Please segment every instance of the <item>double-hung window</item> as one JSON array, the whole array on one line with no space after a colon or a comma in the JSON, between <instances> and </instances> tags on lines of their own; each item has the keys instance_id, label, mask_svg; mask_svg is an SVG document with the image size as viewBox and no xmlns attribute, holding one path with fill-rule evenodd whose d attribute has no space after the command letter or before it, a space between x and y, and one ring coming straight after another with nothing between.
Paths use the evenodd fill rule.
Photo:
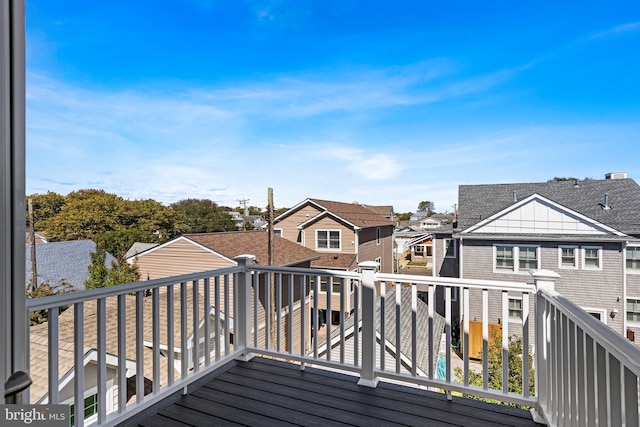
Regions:
<instances>
[{"instance_id":1,"label":"double-hung window","mask_svg":"<svg viewBox=\"0 0 640 427\"><path fill-rule=\"evenodd\" d=\"M341 247L340 242L340 234L341 234L339 230L319 230L316 232L317 242L317 249L321 249L340 250Z\"/></svg>"},{"instance_id":2,"label":"double-hung window","mask_svg":"<svg viewBox=\"0 0 640 427\"><path fill-rule=\"evenodd\" d=\"M626 266L627 270L633 272L640 273L640 247L636 246L631 246L626 248Z\"/></svg>"},{"instance_id":3,"label":"double-hung window","mask_svg":"<svg viewBox=\"0 0 640 427\"><path fill-rule=\"evenodd\" d=\"M564 269L574 269L578 268L577 260L578 262L577 254L578 248L575 246L559 246L559 268Z\"/></svg>"},{"instance_id":4,"label":"double-hung window","mask_svg":"<svg viewBox=\"0 0 640 427\"><path fill-rule=\"evenodd\" d=\"M630 324L634 324L634 326L640 326L640 299L631 298L627 298L626 302L627 320Z\"/></svg>"},{"instance_id":5,"label":"double-hung window","mask_svg":"<svg viewBox=\"0 0 640 427\"><path fill-rule=\"evenodd\" d=\"M514 246L496 246L496 269L503 270L507 270L514 271Z\"/></svg>"},{"instance_id":6,"label":"double-hung window","mask_svg":"<svg viewBox=\"0 0 640 427\"><path fill-rule=\"evenodd\" d=\"M591 269L602 270L602 259L601 261L602 253L602 247L596 247L585 246L583 249L583 269Z\"/></svg>"},{"instance_id":7,"label":"double-hung window","mask_svg":"<svg viewBox=\"0 0 640 427\"><path fill-rule=\"evenodd\" d=\"M509 312L508 316L510 321L521 321L523 317L523 307L521 298L509 298L508 302L509 306Z\"/></svg>"},{"instance_id":8,"label":"double-hung window","mask_svg":"<svg viewBox=\"0 0 640 427\"><path fill-rule=\"evenodd\" d=\"M509 245L501 245L499 244L494 246L494 270L501 272L510 272L522 273L539 268L539 247L526 245L521 246Z\"/></svg>"}]
</instances>

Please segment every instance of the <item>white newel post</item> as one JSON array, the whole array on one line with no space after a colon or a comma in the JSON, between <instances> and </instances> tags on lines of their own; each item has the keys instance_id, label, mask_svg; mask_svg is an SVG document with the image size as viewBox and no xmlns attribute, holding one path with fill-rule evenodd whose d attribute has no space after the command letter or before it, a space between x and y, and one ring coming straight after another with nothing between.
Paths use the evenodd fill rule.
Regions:
<instances>
[{"instance_id":1,"label":"white newel post","mask_svg":"<svg viewBox=\"0 0 640 427\"><path fill-rule=\"evenodd\" d=\"M531 409L532 416L534 421L543 424L547 424L548 415L547 417L550 386L549 379L549 372L548 367L551 362L549 352L550 339L549 322L549 313L546 306L545 299L541 297L540 290L555 290L555 283L560 277L558 273L548 270L533 270L529 273L533 276L536 291L535 320L535 390L537 397L538 403L536 407Z\"/></svg>"},{"instance_id":2,"label":"white newel post","mask_svg":"<svg viewBox=\"0 0 640 427\"><path fill-rule=\"evenodd\" d=\"M238 283L236 284L237 296L236 294L238 311L235 315L235 334L234 339L238 348L243 348L243 354L236 358L245 362L251 360L255 355L248 353L247 347L251 339L251 315L252 277L247 267L255 260L255 256L251 255L241 255L233 259L244 269L238 274Z\"/></svg>"},{"instance_id":3,"label":"white newel post","mask_svg":"<svg viewBox=\"0 0 640 427\"><path fill-rule=\"evenodd\" d=\"M361 287L362 323L362 364L361 377L357 384L360 385L375 388L379 380L375 375L375 345L376 341L375 332L376 295L375 286L375 273L379 267L379 263L371 261L359 263L359 267L362 275Z\"/></svg>"}]
</instances>

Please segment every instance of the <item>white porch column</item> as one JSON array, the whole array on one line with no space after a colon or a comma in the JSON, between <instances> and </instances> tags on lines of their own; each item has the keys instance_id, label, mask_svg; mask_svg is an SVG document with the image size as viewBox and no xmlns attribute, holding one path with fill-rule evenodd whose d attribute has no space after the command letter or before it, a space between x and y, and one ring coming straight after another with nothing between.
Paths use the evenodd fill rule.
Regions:
<instances>
[{"instance_id":1,"label":"white porch column","mask_svg":"<svg viewBox=\"0 0 640 427\"><path fill-rule=\"evenodd\" d=\"M362 364L361 377L357 384L360 385L375 388L379 379L375 376L375 344L376 340L375 319L376 294L375 287L375 273L380 267L379 263L371 261L366 261L359 264L362 276L361 284L362 324Z\"/></svg>"},{"instance_id":2,"label":"white porch column","mask_svg":"<svg viewBox=\"0 0 640 427\"><path fill-rule=\"evenodd\" d=\"M531 409L533 420L538 423L547 424L547 419L546 414L550 397L549 392L549 371L548 366L551 362L549 353L550 339L549 330L550 314L548 310L544 299L540 294L541 290L555 291L555 281L561 277L558 273L548 270L533 270L529 272L533 277L536 290L535 307L535 352L534 357L535 363L535 392L537 396L538 403L535 407Z\"/></svg>"},{"instance_id":3,"label":"white porch column","mask_svg":"<svg viewBox=\"0 0 640 427\"><path fill-rule=\"evenodd\" d=\"M243 348L243 353L238 359L246 362L252 359L254 355L248 353L247 348L251 338L251 301L252 277L247 267L255 260L255 256L251 255L241 255L233 259L244 269L238 275L238 283L235 284L237 295L236 293L238 311L235 315L235 333L234 340L237 348Z\"/></svg>"}]
</instances>

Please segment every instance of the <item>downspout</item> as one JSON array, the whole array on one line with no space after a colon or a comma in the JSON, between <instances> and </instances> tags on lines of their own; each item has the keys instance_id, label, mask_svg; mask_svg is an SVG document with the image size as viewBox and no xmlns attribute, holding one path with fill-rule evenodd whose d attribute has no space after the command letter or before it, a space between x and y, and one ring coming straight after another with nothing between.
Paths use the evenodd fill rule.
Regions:
<instances>
[{"instance_id":1,"label":"downspout","mask_svg":"<svg viewBox=\"0 0 640 427\"><path fill-rule=\"evenodd\" d=\"M622 331L622 335L626 338L627 324L627 279L626 258L627 246L628 242L621 243L622 251L622 306L622 318L623 324Z\"/></svg>"},{"instance_id":2,"label":"downspout","mask_svg":"<svg viewBox=\"0 0 640 427\"><path fill-rule=\"evenodd\" d=\"M359 233L360 229L359 227L355 227L354 232L355 245L356 261L356 265L358 265L360 261L359 258Z\"/></svg>"},{"instance_id":3,"label":"downspout","mask_svg":"<svg viewBox=\"0 0 640 427\"><path fill-rule=\"evenodd\" d=\"M459 266L459 278L463 278L463 239L461 236L459 239L458 264Z\"/></svg>"}]
</instances>

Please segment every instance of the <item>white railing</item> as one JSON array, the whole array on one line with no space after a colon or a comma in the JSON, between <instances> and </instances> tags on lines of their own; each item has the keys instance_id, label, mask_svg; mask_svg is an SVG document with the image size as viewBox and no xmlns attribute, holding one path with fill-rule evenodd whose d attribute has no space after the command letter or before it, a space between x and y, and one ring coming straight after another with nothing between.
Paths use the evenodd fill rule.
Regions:
<instances>
[{"instance_id":1,"label":"white railing","mask_svg":"<svg viewBox=\"0 0 640 427\"><path fill-rule=\"evenodd\" d=\"M629 341L609 328L548 286L540 288L537 297L536 341L538 365L537 374L539 393L539 411L550 426L640 426L639 416L640 398L639 380L640 374L640 350Z\"/></svg>"},{"instance_id":2,"label":"white railing","mask_svg":"<svg viewBox=\"0 0 640 427\"><path fill-rule=\"evenodd\" d=\"M243 348L232 342L231 316L240 311L235 296L243 293L243 289L236 290L237 275L243 270L239 267L223 269L47 297L27 301L28 312L47 310L47 323L31 327L31 360L44 360L43 365L30 367L34 383L24 397L25 403L70 403L76 408L85 408L84 399L96 394L96 414L86 421L104 425L115 425L171 395L186 389L187 385L242 353ZM85 422L82 416L75 416L75 426L82 426ZM203 348L214 350L201 352L194 343L202 343ZM46 355L39 354L43 337ZM74 414L83 414L83 409L76 409ZM89 391L86 384L96 384ZM97 355L91 360L90 353Z\"/></svg>"},{"instance_id":3,"label":"white railing","mask_svg":"<svg viewBox=\"0 0 640 427\"><path fill-rule=\"evenodd\" d=\"M114 426L174 393L188 391L188 385L233 359L249 360L255 353L299 363L302 369L309 364L352 372L360 377L359 384L374 388L380 378L421 387L443 390L450 399L455 392L533 407L542 421L554 425L628 425L638 425L638 380L640 351L552 290L553 278L537 272L531 284L377 273L375 263L362 263L360 272L258 266L251 256L241 256L236 267L31 300L26 304L29 311L48 310L48 324L32 327L32 347L38 328L46 328L48 385L42 396L32 396L32 402L69 403L62 380L69 379L60 371L67 347L50 343L73 341L73 405L83 408L86 383L97 383L97 415L86 422ZM498 306L503 320L509 318L509 296L515 294L522 298L522 313L520 322L502 321L500 386L491 387L489 357L489 311ZM463 313L471 313L470 306L482 314L482 362L472 361L469 356L470 316L465 314L460 328L462 360L452 352L455 319L452 313L457 303ZM509 335L521 336L523 353L518 367L509 366ZM87 349L96 352L96 378L86 378L95 371L75 368L87 365ZM508 383L510 369L522 369L522 378L517 391ZM529 374L535 341L536 391L529 388ZM469 379L474 371L483 381L474 386ZM117 396L107 388L112 378L118 391ZM461 368L461 375L452 375L455 360ZM436 365L444 365L444 376L437 376ZM321 326L322 311L326 312L327 325ZM126 391L128 386L135 391L129 400ZM331 326L332 311L338 324Z\"/></svg>"}]
</instances>

